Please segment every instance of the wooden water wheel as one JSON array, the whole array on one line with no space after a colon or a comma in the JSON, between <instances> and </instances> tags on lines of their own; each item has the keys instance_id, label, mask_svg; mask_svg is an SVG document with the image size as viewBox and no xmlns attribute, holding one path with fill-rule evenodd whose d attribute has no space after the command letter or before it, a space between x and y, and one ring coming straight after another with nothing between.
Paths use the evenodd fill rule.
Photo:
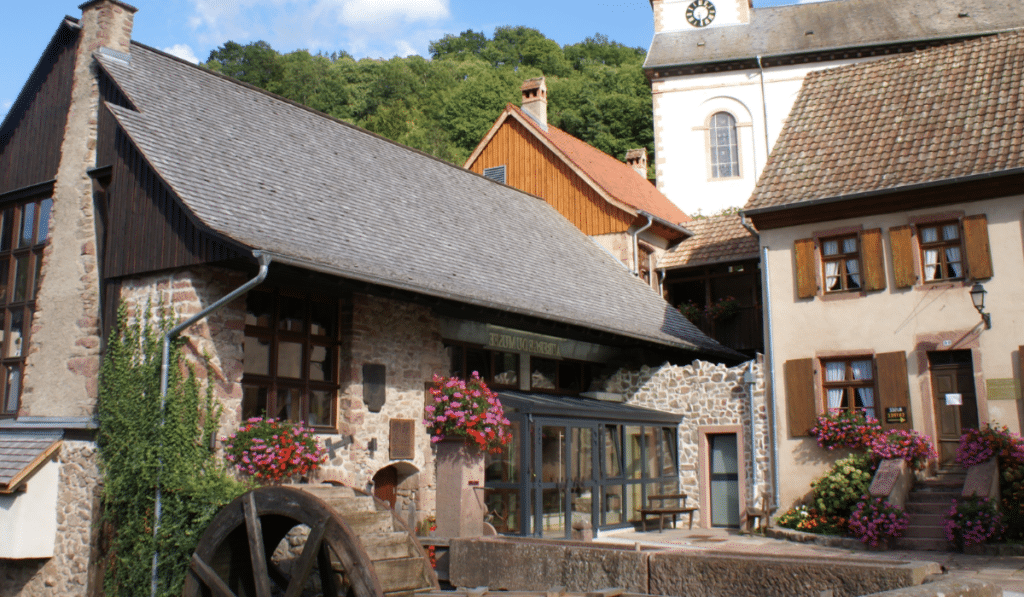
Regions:
<instances>
[{"instance_id":1,"label":"wooden water wheel","mask_svg":"<svg viewBox=\"0 0 1024 597\"><path fill-rule=\"evenodd\" d=\"M184 597L398 597L438 588L437 579L420 544L386 505L370 496L346 487L322 486L262 487L241 496L218 513L201 538L193 556L183 592Z\"/></svg>"}]
</instances>

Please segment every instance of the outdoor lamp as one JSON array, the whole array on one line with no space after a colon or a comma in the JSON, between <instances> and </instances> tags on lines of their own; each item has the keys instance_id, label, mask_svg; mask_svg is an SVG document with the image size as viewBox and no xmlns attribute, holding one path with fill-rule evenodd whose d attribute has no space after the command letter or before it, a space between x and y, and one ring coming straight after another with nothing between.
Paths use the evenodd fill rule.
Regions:
<instances>
[{"instance_id":1,"label":"outdoor lamp","mask_svg":"<svg viewBox=\"0 0 1024 597\"><path fill-rule=\"evenodd\" d=\"M985 329L991 329L991 315L984 312L985 300L985 296L987 293L982 284L976 282L972 287L970 291L971 298L974 306L981 316L985 324Z\"/></svg>"}]
</instances>

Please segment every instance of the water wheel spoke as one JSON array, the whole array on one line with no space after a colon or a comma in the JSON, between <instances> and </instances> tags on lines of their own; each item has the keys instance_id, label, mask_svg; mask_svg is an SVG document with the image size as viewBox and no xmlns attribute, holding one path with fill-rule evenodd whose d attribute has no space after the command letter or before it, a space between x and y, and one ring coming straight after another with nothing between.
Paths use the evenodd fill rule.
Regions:
<instances>
[{"instance_id":1,"label":"water wheel spoke","mask_svg":"<svg viewBox=\"0 0 1024 597\"><path fill-rule=\"evenodd\" d=\"M322 545L317 554L317 562L321 583L322 593L324 597L338 597L338 585L336 575L332 565L330 551L327 545Z\"/></svg>"},{"instance_id":2,"label":"water wheel spoke","mask_svg":"<svg viewBox=\"0 0 1024 597\"><path fill-rule=\"evenodd\" d=\"M193 553L190 563L190 568L203 583L210 589L212 594L216 597L237 597L214 570L207 565L196 553Z\"/></svg>"},{"instance_id":3,"label":"water wheel spoke","mask_svg":"<svg viewBox=\"0 0 1024 597\"><path fill-rule=\"evenodd\" d=\"M262 528L255 502L255 492L249 492L243 503L249 547L256 597L271 597L271 590L264 545Z\"/></svg>"},{"instance_id":4,"label":"water wheel spoke","mask_svg":"<svg viewBox=\"0 0 1024 597\"><path fill-rule=\"evenodd\" d=\"M298 561L297 561L286 592L284 597L299 597L316 561L318 553L321 549L321 544L326 530L327 520L321 519L310 526L310 532Z\"/></svg>"}]
</instances>

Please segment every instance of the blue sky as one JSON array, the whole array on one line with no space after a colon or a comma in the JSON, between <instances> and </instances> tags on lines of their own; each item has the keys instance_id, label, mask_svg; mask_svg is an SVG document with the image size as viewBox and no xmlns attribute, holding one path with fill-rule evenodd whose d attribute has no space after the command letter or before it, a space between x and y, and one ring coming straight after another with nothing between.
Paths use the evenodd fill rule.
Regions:
<instances>
[{"instance_id":1,"label":"blue sky","mask_svg":"<svg viewBox=\"0 0 1024 597\"><path fill-rule=\"evenodd\" d=\"M654 31L649 0L515 0L503 3L476 0L126 0L137 8L132 39L192 60L205 61L211 51L229 40L244 43L263 39L282 52L303 48L312 52L346 50L358 58L418 54L426 56L429 42L449 33L457 34L469 28L492 36L495 26L523 25L535 28L562 45L575 43L599 32L623 44L648 48ZM0 63L0 115L5 115L23 86L64 15L81 16L77 7L84 0L35 0L31 2L7 2L4 10L5 31L0 49L5 57ZM758 0L754 6L792 2L784 0Z\"/></svg>"}]
</instances>

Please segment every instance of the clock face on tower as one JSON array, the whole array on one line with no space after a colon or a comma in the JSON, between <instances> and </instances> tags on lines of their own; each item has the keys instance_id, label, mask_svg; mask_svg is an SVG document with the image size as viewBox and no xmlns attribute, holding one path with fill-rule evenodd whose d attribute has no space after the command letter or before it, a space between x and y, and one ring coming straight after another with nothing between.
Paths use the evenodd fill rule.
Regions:
<instances>
[{"instance_id":1,"label":"clock face on tower","mask_svg":"<svg viewBox=\"0 0 1024 597\"><path fill-rule=\"evenodd\" d=\"M686 11L686 16L688 23L695 27L704 27L711 23L715 17L716 11L715 6L708 0L694 0L688 7Z\"/></svg>"}]
</instances>

